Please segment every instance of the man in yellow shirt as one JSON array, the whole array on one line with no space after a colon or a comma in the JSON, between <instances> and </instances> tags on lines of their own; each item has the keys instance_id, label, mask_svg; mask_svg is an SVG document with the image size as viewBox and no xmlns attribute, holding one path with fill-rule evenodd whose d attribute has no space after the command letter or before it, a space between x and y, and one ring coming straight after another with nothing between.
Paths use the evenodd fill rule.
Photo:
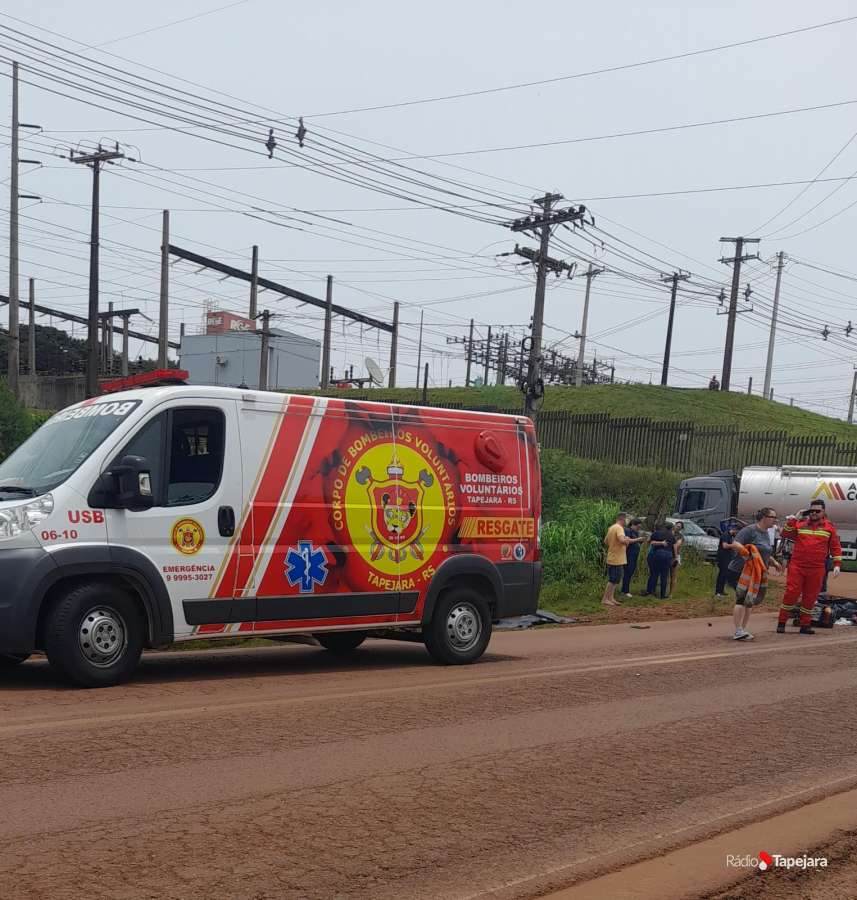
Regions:
<instances>
[{"instance_id":1,"label":"man in yellow shirt","mask_svg":"<svg viewBox=\"0 0 857 900\"><path fill-rule=\"evenodd\" d=\"M608 581L602 599L602 604L606 606L616 606L620 605L614 596L617 584L621 582L625 566L627 562L627 546L632 543L640 543L644 538L628 538L625 533L625 528L627 513L619 511L616 521L608 530L604 538L604 543L607 548L606 564Z\"/></svg>"}]
</instances>

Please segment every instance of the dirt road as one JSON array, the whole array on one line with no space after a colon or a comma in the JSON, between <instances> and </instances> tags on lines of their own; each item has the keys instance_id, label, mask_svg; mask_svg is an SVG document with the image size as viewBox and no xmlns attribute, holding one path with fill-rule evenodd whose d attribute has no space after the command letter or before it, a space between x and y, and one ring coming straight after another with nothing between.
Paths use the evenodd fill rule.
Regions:
<instances>
[{"instance_id":1,"label":"dirt road","mask_svg":"<svg viewBox=\"0 0 857 900\"><path fill-rule=\"evenodd\" d=\"M774 635L771 616L757 616L755 643L734 643L724 619L659 622L644 630L624 625L496 634L482 663L464 668L437 668L419 645L369 642L346 664L315 648L299 646L148 655L135 682L112 690L78 691L58 685L45 663L33 660L0 678L0 897L19 898L374 898L513 898L538 896L857 786L853 700L857 686L857 628L842 627L810 637ZM735 853L757 853L759 846L737 846Z\"/></svg>"}]
</instances>

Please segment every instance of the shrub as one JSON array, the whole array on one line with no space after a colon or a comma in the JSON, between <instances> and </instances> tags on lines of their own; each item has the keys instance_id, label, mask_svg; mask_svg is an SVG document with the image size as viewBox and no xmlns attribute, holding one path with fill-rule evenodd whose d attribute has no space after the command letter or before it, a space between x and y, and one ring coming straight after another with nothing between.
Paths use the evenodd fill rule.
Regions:
<instances>
[{"instance_id":1,"label":"shrub","mask_svg":"<svg viewBox=\"0 0 857 900\"><path fill-rule=\"evenodd\" d=\"M4 459L24 440L29 436L36 427L36 423L28 411L14 397L4 384L0 383L0 460Z\"/></svg>"},{"instance_id":2,"label":"shrub","mask_svg":"<svg viewBox=\"0 0 857 900\"><path fill-rule=\"evenodd\" d=\"M668 513L672 506L679 481L684 477L681 473L653 468L640 468L616 465L605 461L575 458L559 450L543 450L541 456L543 495L543 519L548 520L556 519L563 504L574 498L610 499L622 507L639 515Z\"/></svg>"}]
</instances>

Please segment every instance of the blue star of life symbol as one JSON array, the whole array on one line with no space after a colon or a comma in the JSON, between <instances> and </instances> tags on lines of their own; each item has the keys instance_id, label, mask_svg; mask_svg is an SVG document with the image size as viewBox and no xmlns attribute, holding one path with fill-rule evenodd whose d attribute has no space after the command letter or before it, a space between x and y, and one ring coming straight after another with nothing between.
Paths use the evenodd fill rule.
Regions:
<instances>
[{"instance_id":1,"label":"blue star of life symbol","mask_svg":"<svg viewBox=\"0 0 857 900\"><path fill-rule=\"evenodd\" d=\"M290 547L286 556L286 577L291 586L299 585L300 593L313 593L316 584L323 585L329 573L327 567L328 560L324 549L320 547L313 547L312 541L300 540L297 547Z\"/></svg>"}]
</instances>

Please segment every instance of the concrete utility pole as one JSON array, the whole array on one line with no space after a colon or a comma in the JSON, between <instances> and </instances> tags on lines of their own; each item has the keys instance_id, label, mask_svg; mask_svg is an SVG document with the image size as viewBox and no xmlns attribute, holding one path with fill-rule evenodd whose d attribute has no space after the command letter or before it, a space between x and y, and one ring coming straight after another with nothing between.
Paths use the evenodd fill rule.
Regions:
<instances>
[{"instance_id":1,"label":"concrete utility pole","mask_svg":"<svg viewBox=\"0 0 857 900\"><path fill-rule=\"evenodd\" d=\"M855 395L857 395L857 367L855 367L850 398L849 408L847 420L849 424L853 424L855 401Z\"/></svg>"},{"instance_id":2,"label":"concrete utility pole","mask_svg":"<svg viewBox=\"0 0 857 900\"><path fill-rule=\"evenodd\" d=\"M539 237L539 252L516 246L514 253L530 260L536 267L536 288L526 380L524 387L524 413L531 418L544 391L542 345L546 281L548 270L560 275L564 270L571 277L576 266L549 257L549 250L552 227L563 223L580 223L586 211L584 206L554 211L554 205L563 199L562 195L547 193L533 202L542 209L539 213L514 221L509 229L516 232L530 232Z\"/></svg>"},{"instance_id":3,"label":"concrete utility pole","mask_svg":"<svg viewBox=\"0 0 857 900\"><path fill-rule=\"evenodd\" d=\"M666 282L671 282L671 296L665 347L661 379L661 385L666 386L668 382L668 378L671 349L678 282L690 278L689 274L677 271L670 275L661 277L661 281Z\"/></svg>"},{"instance_id":4,"label":"concrete utility pole","mask_svg":"<svg viewBox=\"0 0 857 900\"><path fill-rule=\"evenodd\" d=\"M10 207L9 284L9 310L7 356L7 386L15 397L19 397L19 354L20 350L19 319L19 255L18 238L19 216L19 153L18 66L17 62L12 63L12 103L11 136Z\"/></svg>"},{"instance_id":5,"label":"concrete utility pole","mask_svg":"<svg viewBox=\"0 0 857 900\"><path fill-rule=\"evenodd\" d=\"M584 359L587 330L591 283L594 277L603 272L604 268L596 268L590 262L586 275L586 286L582 321L579 344L578 358L575 376L575 382L577 387L582 387L583 381L584 363Z\"/></svg>"},{"instance_id":6,"label":"concrete utility pole","mask_svg":"<svg viewBox=\"0 0 857 900\"><path fill-rule=\"evenodd\" d=\"M423 378L422 397L422 402L424 406L427 401L428 378L429 374L429 364L425 362Z\"/></svg>"},{"instance_id":7,"label":"concrete utility pole","mask_svg":"<svg viewBox=\"0 0 857 900\"><path fill-rule=\"evenodd\" d=\"M321 375L321 386L324 390L330 387L330 373L331 369L330 365L332 330L332 308L333 286L333 276L328 274L326 282L326 301L324 323Z\"/></svg>"},{"instance_id":8,"label":"concrete utility pole","mask_svg":"<svg viewBox=\"0 0 857 900\"><path fill-rule=\"evenodd\" d=\"M474 321L472 318L470 322L468 343L467 344L466 368L465 387L470 387L471 371L473 352L473 341Z\"/></svg>"},{"instance_id":9,"label":"concrete utility pole","mask_svg":"<svg viewBox=\"0 0 857 900\"><path fill-rule=\"evenodd\" d=\"M122 342L121 365L121 374L126 377L129 373L129 364L128 360L129 348L129 317L127 314L122 316Z\"/></svg>"},{"instance_id":10,"label":"concrete utility pole","mask_svg":"<svg viewBox=\"0 0 857 900\"><path fill-rule=\"evenodd\" d=\"M388 387L392 389L396 387L397 349L399 321L399 301L394 301L393 324L393 329L391 335L390 362L390 367L388 383Z\"/></svg>"},{"instance_id":11,"label":"concrete utility pole","mask_svg":"<svg viewBox=\"0 0 857 900\"><path fill-rule=\"evenodd\" d=\"M750 376L748 382L748 389L747 391L748 395L752 395L752 390L753 380L752 376Z\"/></svg>"},{"instance_id":12,"label":"concrete utility pole","mask_svg":"<svg viewBox=\"0 0 857 900\"><path fill-rule=\"evenodd\" d=\"M164 369L168 368L168 317L169 295L169 210L163 210L162 217L162 231L159 316L158 369Z\"/></svg>"},{"instance_id":13,"label":"concrete utility pole","mask_svg":"<svg viewBox=\"0 0 857 900\"><path fill-rule=\"evenodd\" d=\"M116 143L114 151L105 150L99 145L97 152L88 154L77 154L73 149L69 154L70 161L90 167L93 173L91 220L90 257L88 317L87 337L88 345L86 376L86 396L89 398L98 395L99 327L99 224L100 202L100 171L103 164L124 158L124 154L120 152Z\"/></svg>"},{"instance_id":14,"label":"concrete utility pole","mask_svg":"<svg viewBox=\"0 0 857 900\"><path fill-rule=\"evenodd\" d=\"M735 244L735 255L731 258L722 257L720 261L725 264L733 263L733 273L728 314L727 327L721 383L721 390L725 391L729 389L731 377L732 359L734 346L734 338L741 265L744 261L759 258L759 254L743 255L744 244L757 243L761 240L757 238L731 237L721 237L721 242L731 242Z\"/></svg>"},{"instance_id":15,"label":"concrete utility pole","mask_svg":"<svg viewBox=\"0 0 857 900\"><path fill-rule=\"evenodd\" d=\"M35 282L34 278L29 278L29 320L28 343L28 363L29 373L32 377L36 375L36 342L35 319Z\"/></svg>"},{"instance_id":16,"label":"concrete utility pole","mask_svg":"<svg viewBox=\"0 0 857 900\"><path fill-rule=\"evenodd\" d=\"M490 357L491 349L492 329L490 325L488 325L487 340L485 347L484 366L483 385L487 387L489 379Z\"/></svg>"},{"instance_id":17,"label":"concrete utility pole","mask_svg":"<svg viewBox=\"0 0 857 900\"><path fill-rule=\"evenodd\" d=\"M259 390L268 390L268 378L269 344L270 333L269 328L270 314L267 309L261 313L262 323L260 358L259 381Z\"/></svg>"},{"instance_id":18,"label":"concrete utility pole","mask_svg":"<svg viewBox=\"0 0 857 900\"><path fill-rule=\"evenodd\" d=\"M781 280L785 254L781 250L777 255L778 259L777 273L775 286L770 331L767 355L763 393L766 396L770 389L777 322Z\"/></svg>"},{"instance_id":19,"label":"concrete utility pole","mask_svg":"<svg viewBox=\"0 0 857 900\"><path fill-rule=\"evenodd\" d=\"M416 370L417 370L416 383L416 387L419 388L419 384L421 367L421 353L422 349L423 327L424 311L421 309L418 346L418 356Z\"/></svg>"},{"instance_id":20,"label":"concrete utility pole","mask_svg":"<svg viewBox=\"0 0 857 900\"><path fill-rule=\"evenodd\" d=\"M259 249L257 245L252 245L251 270L250 292L249 309L249 318L255 320L257 315L258 274L258 253Z\"/></svg>"}]
</instances>

